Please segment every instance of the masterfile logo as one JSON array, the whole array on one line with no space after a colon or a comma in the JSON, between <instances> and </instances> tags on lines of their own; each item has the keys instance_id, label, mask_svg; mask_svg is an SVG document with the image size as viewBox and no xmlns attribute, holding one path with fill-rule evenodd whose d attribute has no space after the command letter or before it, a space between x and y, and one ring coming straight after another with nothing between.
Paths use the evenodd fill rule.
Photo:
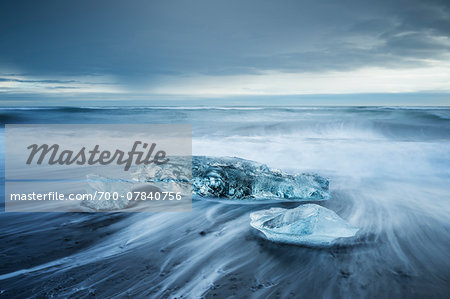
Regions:
<instances>
[{"instance_id":1,"label":"masterfile logo","mask_svg":"<svg viewBox=\"0 0 450 299\"><path fill-rule=\"evenodd\" d=\"M188 211L191 207L191 171L192 129L190 125L135 124L125 125L106 124L102 125L72 125L48 124L30 125L5 125L6 143L5 166L5 211L27 211L31 212L68 211ZM184 163L172 162L173 158Z\"/></svg>"},{"instance_id":2,"label":"masterfile logo","mask_svg":"<svg viewBox=\"0 0 450 299\"><path fill-rule=\"evenodd\" d=\"M126 152L118 149L113 152L108 150L100 151L100 145L96 144L92 150L86 150L86 147L82 147L79 151L75 152L72 150L64 150L60 151L60 146L57 144L50 145L46 144L39 145L37 144L33 144L27 147L31 151L26 163L27 164L31 164L36 155L39 154L37 159L36 164L41 165L46 157L48 165L53 165L57 164L62 165L70 165L72 164L83 165L87 164L92 165L98 164L103 165L108 165L115 162L118 165L125 165L123 170L128 171L134 160L135 165L148 165L152 163L159 165L166 164L169 160L166 156L166 151L159 149L153 157L153 153L156 147L156 143L149 144L141 141L135 141L130 151ZM137 150L140 145L146 152Z\"/></svg>"}]
</instances>

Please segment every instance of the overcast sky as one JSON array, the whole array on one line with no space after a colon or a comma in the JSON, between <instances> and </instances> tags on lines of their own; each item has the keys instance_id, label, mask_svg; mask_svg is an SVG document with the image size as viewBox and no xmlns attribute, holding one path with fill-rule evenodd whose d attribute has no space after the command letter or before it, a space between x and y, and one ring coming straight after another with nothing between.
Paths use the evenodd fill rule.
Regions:
<instances>
[{"instance_id":1,"label":"overcast sky","mask_svg":"<svg viewBox=\"0 0 450 299\"><path fill-rule=\"evenodd\" d=\"M348 104L378 104L372 94L386 94L383 103L396 100L399 94L413 94L410 104L450 104L450 46L450 1L429 0L425 1L250 1L246 0L230 1L168 1L0 1L0 102L5 105L38 104L103 104L125 103L134 104L204 99L213 102L218 99L257 103L258 99L299 99L299 104L319 104L323 94L332 102L334 97L345 104L345 94L360 95L348 97Z\"/></svg>"}]
</instances>

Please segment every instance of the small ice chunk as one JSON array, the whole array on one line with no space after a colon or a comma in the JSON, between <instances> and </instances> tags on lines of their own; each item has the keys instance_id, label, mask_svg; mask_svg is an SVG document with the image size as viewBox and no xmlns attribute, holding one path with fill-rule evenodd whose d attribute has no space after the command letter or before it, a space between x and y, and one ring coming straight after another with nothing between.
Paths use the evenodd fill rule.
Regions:
<instances>
[{"instance_id":1,"label":"small ice chunk","mask_svg":"<svg viewBox=\"0 0 450 299\"><path fill-rule=\"evenodd\" d=\"M359 229L351 225L340 217L335 212L316 204L305 204L293 209L273 208L266 210L257 211L250 214L251 222L251 226L262 232L268 240L282 243L313 246L331 246L339 238L346 238L355 236Z\"/></svg>"},{"instance_id":2,"label":"small ice chunk","mask_svg":"<svg viewBox=\"0 0 450 299\"><path fill-rule=\"evenodd\" d=\"M135 204L135 201L129 201L126 196L120 196L126 193L132 191L133 183L125 180L107 178L96 175L88 175L87 178L88 187L87 194L91 194L91 198L81 201L81 205L95 211L113 211L128 208Z\"/></svg>"},{"instance_id":3,"label":"small ice chunk","mask_svg":"<svg viewBox=\"0 0 450 299\"><path fill-rule=\"evenodd\" d=\"M105 177L94 174L87 175L87 193L92 197L82 200L80 205L94 211L113 211L131 208L140 203L142 195L147 195L163 192L180 193L184 196L191 193L191 189L190 182L185 180L175 181L171 179L166 179L161 172L160 174L162 177L156 177L155 179L147 181L140 181L134 178L126 180L122 179ZM161 198L167 196L162 193Z\"/></svg>"}]
</instances>

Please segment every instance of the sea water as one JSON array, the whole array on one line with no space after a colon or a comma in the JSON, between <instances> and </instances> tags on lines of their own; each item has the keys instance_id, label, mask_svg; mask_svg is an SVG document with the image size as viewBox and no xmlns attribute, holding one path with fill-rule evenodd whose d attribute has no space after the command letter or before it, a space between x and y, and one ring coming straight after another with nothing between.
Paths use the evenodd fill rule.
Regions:
<instances>
[{"instance_id":1,"label":"sea water","mask_svg":"<svg viewBox=\"0 0 450 299\"><path fill-rule=\"evenodd\" d=\"M147 107L14 108L0 108L0 119L4 123L187 123L193 126L193 154L220 157L237 157L259 162L288 173L315 173L329 179L331 199L319 203L358 229L359 238L349 245L322 249L281 244L265 240L250 224L250 213L271 208L296 208L300 203L251 203L210 201L195 197L191 213L66 213L0 213L1 262L0 269L0 293L20 296L148 296L223 297L235 295L241 297L311 297L318 296L341 297L447 297L450 292L450 183L450 109L439 107L200 107ZM2 137L2 157L4 157L4 141Z\"/></svg>"}]
</instances>

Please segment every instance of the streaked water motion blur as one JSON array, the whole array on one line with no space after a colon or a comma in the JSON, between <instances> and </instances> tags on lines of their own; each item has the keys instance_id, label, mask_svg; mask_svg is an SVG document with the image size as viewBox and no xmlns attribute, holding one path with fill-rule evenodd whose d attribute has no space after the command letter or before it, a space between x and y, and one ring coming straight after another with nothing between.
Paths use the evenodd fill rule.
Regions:
<instances>
[{"instance_id":1,"label":"streaked water motion blur","mask_svg":"<svg viewBox=\"0 0 450 299\"><path fill-rule=\"evenodd\" d=\"M277 244L265 240L249 225L251 212L276 206L285 208L296 207L300 203L252 203L194 200L192 213L100 213L94 214L72 213L1 213L0 218L1 262L0 271L0 294L37 297L56 295L70 297L97 295L102 297L143 296L166 297L228 297L233 295L258 298L262 296L297 297L431 297L441 298L450 296L450 108L336 107L223 107L95 108L56 108L0 108L1 123L187 123L193 124L193 155L234 156L264 163L287 172L314 172L329 179L332 198L320 204L332 210L355 226L361 228L359 238L350 246L321 249ZM4 150L4 141L2 137L2 155Z\"/></svg>"}]
</instances>

